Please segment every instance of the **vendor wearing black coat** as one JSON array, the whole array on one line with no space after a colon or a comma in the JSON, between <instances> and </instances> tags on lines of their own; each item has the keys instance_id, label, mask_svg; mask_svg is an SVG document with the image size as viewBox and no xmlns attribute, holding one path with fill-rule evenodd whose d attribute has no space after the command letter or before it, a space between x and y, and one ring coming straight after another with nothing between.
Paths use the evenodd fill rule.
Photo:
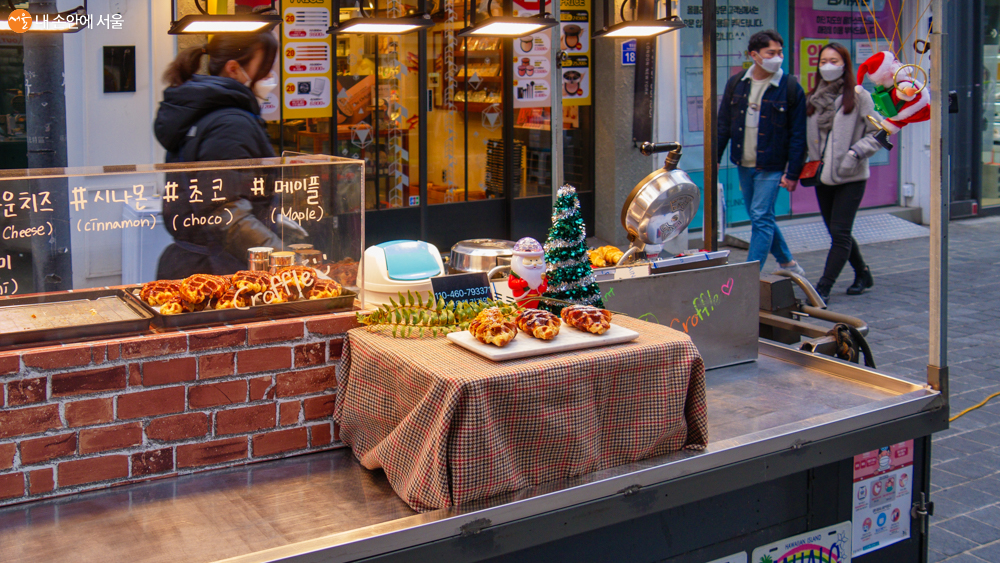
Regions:
<instances>
[{"instance_id":1,"label":"vendor wearing black coat","mask_svg":"<svg viewBox=\"0 0 1000 563\"><path fill-rule=\"evenodd\" d=\"M271 70L278 48L276 39L269 33L255 34L218 34L207 44L181 52L165 73L165 80L171 85L165 91L154 125L155 136L167 151L166 163L266 158L275 156L260 115L259 99L264 99L276 84ZM283 247L281 238L268 227L273 191L266 181L263 192L254 190L254 172L226 168L216 171L170 174L166 182L177 184L175 194L165 193L163 207L164 223L176 242L166 248L159 259L157 279L180 279L196 273L229 274L246 268L247 248L265 246L279 250ZM207 54L209 75L194 74ZM213 180L222 178L222 190L213 190Z\"/></svg>"}]
</instances>

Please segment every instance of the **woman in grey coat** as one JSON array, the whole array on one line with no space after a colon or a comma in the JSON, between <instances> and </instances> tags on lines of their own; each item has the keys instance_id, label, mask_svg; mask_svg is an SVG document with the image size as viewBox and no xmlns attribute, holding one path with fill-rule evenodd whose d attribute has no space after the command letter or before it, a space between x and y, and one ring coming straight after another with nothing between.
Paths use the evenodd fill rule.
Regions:
<instances>
[{"instance_id":1,"label":"woman in grey coat","mask_svg":"<svg viewBox=\"0 0 1000 563\"><path fill-rule=\"evenodd\" d=\"M820 51L818 67L820 77L815 88L807 96L807 129L808 161L823 160L823 167L815 188L822 216L832 241L823 274L815 288L826 302L831 290L845 264L848 260L855 272L855 281L847 290L848 295L857 295L874 286L873 278L852 235L853 223L865 191L866 182L870 175L868 159L882 148L874 138L875 129L866 116L874 114L873 102L868 95L855 93L854 73L849 52L845 47L837 43L829 43Z\"/></svg>"}]
</instances>

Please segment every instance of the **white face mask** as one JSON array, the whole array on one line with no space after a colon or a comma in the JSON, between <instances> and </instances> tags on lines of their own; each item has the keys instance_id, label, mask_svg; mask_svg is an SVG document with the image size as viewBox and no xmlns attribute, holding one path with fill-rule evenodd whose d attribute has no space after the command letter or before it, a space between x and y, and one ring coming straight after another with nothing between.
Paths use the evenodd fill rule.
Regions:
<instances>
[{"instance_id":1,"label":"white face mask","mask_svg":"<svg viewBox=\"0 0 1000 563\"><path fill-rule=\"evenodd\" d=\"M825 81L833 81L838 79L843 75L844 69L844 65L835 65L831 63L827 63L820 66L819 70L822 77Z\"/></svg>"},{"instance_id":2,"label":"white face mask","mask_svg":"<svg viewBox=\"0 0 1000 563\"><path fill-rule=\"evenodd\" d=\"M783 57L780 56L776 56L769 59L762 58L760 62L757 63L763 70L769 74L773 74L779 71L783 62Z\"/></svg>"},{"instance_id":3,"label":"white face mask","mask_svg":"<svg viewBox=\"0 0 1000 563\"><path fill-rule=\"evenodd\" d=\"M241 67L242 70L247 79L243 84L252 90L258 101L262 103L267 99L268 95L274 91L278 86L277 80L273 72L269 73L265 78L254 83L247 72Z\"/></svg>"}]
</instances>

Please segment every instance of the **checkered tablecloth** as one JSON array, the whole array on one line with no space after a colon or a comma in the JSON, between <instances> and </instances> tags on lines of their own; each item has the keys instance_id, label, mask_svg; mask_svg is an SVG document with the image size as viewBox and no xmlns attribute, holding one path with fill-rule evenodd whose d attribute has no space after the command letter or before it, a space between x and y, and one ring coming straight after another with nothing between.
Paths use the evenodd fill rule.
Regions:
<instances>
[{"instance_id":1,"label":"checkered tablecloth","mask_svg":"<svg viewBox=\"0 0 1000 563\"><path fill-rule=\"evenodd\" d=\"M340 438L351 447L363 466L369 469L383 468L395 492L416 511L452 506L554 480L589 473L686 448L703 448L708 441L704 363L688 336L669 328L617 315L612 322L641 333L632 343L519 360L492 362L439 338L404 339L358 329L350 331L344 354L334 416L340 426Z\"/></svg>"}]
</instances>

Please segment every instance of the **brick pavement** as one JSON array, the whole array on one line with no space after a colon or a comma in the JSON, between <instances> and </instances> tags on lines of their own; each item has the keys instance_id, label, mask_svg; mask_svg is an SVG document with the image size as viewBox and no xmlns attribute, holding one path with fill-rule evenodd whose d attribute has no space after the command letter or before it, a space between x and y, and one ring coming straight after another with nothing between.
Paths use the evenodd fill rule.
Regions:
<instances>
[{"instance_id":1,"label":"brick pavement","mask_svg":"<svg viewBox=\"0 0 1000 563\"><path fill-rule=\"evenodd\" d=\"M936 511L932 520L929 563L1000 563L1000 397L954 422L950 429L936 435L933 442L932 495ZM1000 277L1000 217L951 222L950 229L949 324L948 354L950 370L951 410L953 415L1000 390ZM911 379L922 378L926 374L928 335L928 238L920 238L862 246L863 254L875 277L876 288L860 296L847 296L844 292L854 278L849 265L831 292L830 309L864 319L870 326L869 340L879 371ZM796 254L812 283L817 282L825 262L825 251ZM730 248L733 262L745 259L745 251ZM772 256L764 269L770 272L777 267Z\"/></svg>"}]
</instances>

